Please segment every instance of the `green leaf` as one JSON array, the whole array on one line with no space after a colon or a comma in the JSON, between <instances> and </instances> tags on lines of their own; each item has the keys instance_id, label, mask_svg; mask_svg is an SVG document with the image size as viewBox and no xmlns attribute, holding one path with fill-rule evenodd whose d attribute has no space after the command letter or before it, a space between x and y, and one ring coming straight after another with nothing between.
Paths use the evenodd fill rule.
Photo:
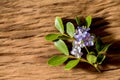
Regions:
<instances>
[{"instance_id":1,"label":"green leaf","mask_svg":"<svg viewBox=\"0 0 120 80\"><path fill-rule=\"evenodd\" d=\"M100 64L102 64L102 63L106 57L104 54L98 54L97 58L97 62Z\"/></svg>"},{"instance_id":2,"label":"green leaf","mask_svg":"<svg viewBox=\"0 0 120 80\"><path fill-rule=\"evenodd\" d=\"M48 34L45 38L47 39L45 40L52 41L58 39L59 36L62 36L62 34Z\"/></svg>"},{"instance_id":3,"label":"green leaf","mask_svg":"<svg viewBox=\"0 0 120 80\"><path fill-rule=\"evenodd\" d=\"M63 40L59 40L55 42L54 43L54 44L58 50L65 54L65 55L69 55L69 52L67 47Z\"/></svg>"},{"instance_id":4,"label":"green leaf","mask_svg":"<svg viewBox=\"0 0 120 80\"><path fill-rule=\"evenodd\" d=\"M97 52L98 52L102 50L103 46L102 47L103 43L99 37L98 38L97 36L95 45Z\"/></svg>"},{"instance_id":5,"label":"green leaf","mask_svg":"<svg viewBox=\"0 0 120 80\"><path fill-rule=\"evenodd\" d=\"M77 17L75 17L75 18L77 25L80 25L80 19Z\"/></svg>"},{"instance_id":6,"label":"green leaf","mask_svg":"<svg viewBox=\"0 0 120 80\"><path fill-rule=\"evenodd\" d=\"M65 70L69 70L76 66L79 62L78 58L77 60L72 60L68 62L64 68Z\"/></svg>"},{"instance_id":7,"label":"green leaf","mask_svg":"<svg viewBox=\"0 0 120 80\"><path fill-rule=\"evenodd\" d=\"M55 22L55 26L63 35L64 31L64 26L61 18L60 17L56 17Z\"/></svg>"},{"instance_id":8,"label":"green leaf","mask_svg":"<svg viewBox=\"0 0 120 80\"><path fill-rule=\"evenodd\" d=\"M111 44L107 44L109 45L105 45L99 53L106 53Z\"/></svg>"},{"instance_id":9,"label":"green leaf","mask_svg":"<svg viewBox=\"0 0 120 80\"><path fill-rule=\"evenodd\" d=\"M52 66L57 66L62 64L69 58L66 56L54 56L48 60L48 64Z\"/></svg>"},{"instance_id":10,"label":"green leaf","mask_svg":"<svg viewBox=\"0 0 120 80\"><path fill-rule=\"evenodd\" d=\"M73 24L70 22L69 21L66 25L67 29L66 27L67 31L66 31L68 35L72 38L73 38L75 32L75 28Z\"/></svg>"},{"instance_id":11,"label":"green leaf","mask_svg":"<svg viewBox=\"0 0 120 80\"><path fill-rule=\"evenodd\" d=\"M86 20L87 26L88 27L90 27L92 21L92 17L91 16L87 16L85 20Z\"/></svg>"},{"instance_id":12,"label":"green leaf","mask_svg":"<svg viewBox=\"0 0 120 80\"><path fill-rule=\"evenodd\" d=\"M96 63L97 57L93 55L87 54L87 59L90 64Z\"/></svg>"},{"instance_id":13,"label":"green leaf","mask_svg":"<svg viewBox=\"0 0 120 80\"><path fill-rule=\"evenodd\" d=\"M96 55L96 53L92 51L88 54L92 55Z\"/></svg>"}]
</instances>

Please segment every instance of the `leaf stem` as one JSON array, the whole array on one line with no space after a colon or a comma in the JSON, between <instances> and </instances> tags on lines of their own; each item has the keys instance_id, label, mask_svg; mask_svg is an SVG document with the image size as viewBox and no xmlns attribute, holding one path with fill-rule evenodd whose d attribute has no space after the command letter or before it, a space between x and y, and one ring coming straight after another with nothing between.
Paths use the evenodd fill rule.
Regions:
<instances>
[{"instance_id":1,"label":"leaf stem","mask_svg":"<svg viewBox=\"0 0 120 80\"><path fill-rule=\"evenodd\" d=\"M94 64L94 65L90 63L85 59L84 58L80 58L81 63L82 62L85 62L89 64L95 68L98 72L101 72L99 68L98 69L98 64ZM67 56L72 59L77 59L77 58L71 55ZM79 59L79 58L78 57L78 59Z\"/></svg>"},{"instance_id":2,"label":"leaf stem","mask_svg":"<svg viewBox=\"0 0 120 80\"><path fill-rule=\"evenodd\" d=\"M82 58L81 57L81 61L84 62L85 62L91 65L99 72L101 72L100 69L99 69L97 64L94 65L88 62L86 59Z\"/></svg>"},{"instance_id":3,"label":"leaf stem","mask_svg":"<svg viewBox=\"0 0 120 80\"><path fill-rule=\"evenodd\" d=\"M67 37L71 37L66 34L61 34Z\"/></svg>"},{"instance_id":4,"label":"leaf stem","mask_svg":"<svg viewBox=\"0 0 120 80\"><path fill-rule=\"evenodd\" d=\"M89 63L88 62L86 59L82 58L77 58L73 56L69 55L68 57L72 59L80 59L80 61L85 62Z\"/></svg>"},{"instance_id":5,"label":"leaf stem","mask_svg":"<svg viewBox=\"0 0 120 80\"><path fill-rule=\"evenodd\" d=\"M97 64L95 65L93 65L98 72L101 72L100 69L99 69Z\"/></svg>"},{"instance_id":6,"label":"leaf stem","mask_svg":"<svg viewBox=\"0 0 120 80\"><path fill-rule=\"evenodd\" d=\"M75 59L76 57L69 55L68 57L72 59Z\"/></svg>"},{"instance_id":7,"label":"leaf stem","mask_svg":"<svg viewBox=\"0 0 120 80\"><path fill-rule=\"evenodd\" d=\"M88 54L90 53L86 46L85 47L85 48Z\"/></svg>"},{"instance_id":8,"label":"leaf stem","mask_svg":"<svg viewBox=\"0 0 120 80\"><path fill-rule=\"evenodd\" d=\"M95 67L98 72L101 72L98 67Z\"/></svg>"}]
</instances>

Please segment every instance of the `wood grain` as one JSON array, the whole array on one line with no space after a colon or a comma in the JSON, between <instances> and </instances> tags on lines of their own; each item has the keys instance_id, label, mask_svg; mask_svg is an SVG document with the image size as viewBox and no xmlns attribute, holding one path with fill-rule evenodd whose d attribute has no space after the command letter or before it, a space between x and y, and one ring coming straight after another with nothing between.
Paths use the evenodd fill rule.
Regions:
<instances>
[{"instance_id":1,"label":"wood grain","mask_svg":"<svg viewBox=\"0 0 120 80\"><path fill-rule=\"evenodd\" d=\"M120 80L120 18L120 0L66 0L0 0L0 80ZM68 71L63 70L63 65L56 67L51 67L47 65L47 61L49 57L56 54L60 54L56 49L51 42L47 42L44 38L45 35L56 32L56 29L54 27L54 20L55 16L59 16L63 18L65 22L68 19L73 19L75 16L84 17L88 15L90 15L93 17L93 21L92 25L93 29L93 32L100 36L105 43L108 43L113 42L113 44L110 48L108 52L108 57L102 69L103 71L104 72L100 73L95 72L94 68L92 68L88 65L82 67L82 63L77 67L75 69Z\"/></svg>"}]
</instances>

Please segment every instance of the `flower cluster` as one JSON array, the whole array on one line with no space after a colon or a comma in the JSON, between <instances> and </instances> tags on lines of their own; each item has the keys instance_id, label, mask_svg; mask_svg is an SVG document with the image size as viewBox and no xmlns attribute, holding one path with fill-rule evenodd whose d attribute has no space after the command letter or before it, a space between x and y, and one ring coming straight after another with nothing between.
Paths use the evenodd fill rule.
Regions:
<instances>
[{"instance_id":1,"label":"flower cluster","mask_svg":"<svg viewBox=\"0 0 120 80\"><path fill-rule=\"evenodd\" d=\"M93 39L94 41L94 36L91 36L89 32L87 32L91 29L90 28L80 27L78 25L76 32L74 36L75 40L73 43L73 45L71 53L73 55L77 58L79 58L84 54L81 52L81 48L84 48L86 46L93 46L94 44Z\"/></svg>"}]
</instances>

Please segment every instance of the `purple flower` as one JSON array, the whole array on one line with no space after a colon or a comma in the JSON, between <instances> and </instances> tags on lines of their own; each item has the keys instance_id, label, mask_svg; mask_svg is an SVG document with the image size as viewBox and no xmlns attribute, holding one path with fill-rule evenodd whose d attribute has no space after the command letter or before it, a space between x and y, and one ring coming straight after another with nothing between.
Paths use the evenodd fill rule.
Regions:
<instances>
[{"instance_id":1,"label":"purple flower","mask_svg":"<svg viewBox=\"0 0 120 80\"><path fill-rule=\"evenodd\" d=\"M86 32L90 30L90 28L83 28L78 26L75 34L74 37L77 41L81 41L83 37L85 37L88 32Z\"/></svg>"},{"instance_id":2,"label":"purple flower","mask_svg":"<svg viewBox=\"0 0 120 80\"><path fill-rule=\"evenodd\" d=\"M81 47L74 45L76 46L73 46L71 53L73 55L77 58L82 58L80 57L84 54L81 52Z\"/></svg>"},{"instance_id":3,"label":"purple flower","mask_svg":"<svg viewBox=\"0 0 120 80\"><path fill-rule=\"evenodd\" d=\"M77 27L78 31L81 31L82 33L87 32L91 29L90 28L80 27L79 26Z\"/></svg>"},{"instance_id":4,"label":"purple flower","mask_svg":"<svg viewBox=\"0 0 120 80\"><path fill-rule=\"evenodd\" d=\"M85 47L86 46L93 46L94 44L93 39L94 41L94 36L91 36L89 32L87 32L91 29L90 28L78 27L77 28L76 32L74 36L75 40L73 43L73 45L71 53L73 55L77 58L79 58L84 54L81 52L81 48Z\"/></svg>"},{"instance_id":5,"label":"purple flower","mask_svg":"<svg viewBox=\"0 0 120 80\"><path fill-rule=\"evenodd\" d=\"M74 37L76 40L76 41L80 43L79 46L82 47L89 46L93 46L94 45L93 40L94 40L94 36L91 36L89 32L87 32L91 29L89 28L79 27L78 26L75 34Z\"/></svg>"},{"instance_id":6,"label":"purple flower","mask_svg":"<svg viewBox=\"0 0 120 80\"><path fill-rule=\"evenodd\" d=\"M94 36L91 36L90 33L87 33L85 37L83 37L83 42L84 40L83 44L86 46L93 46L94 44L93 39L94 41Z\"/></svg>"}]
</instances>

